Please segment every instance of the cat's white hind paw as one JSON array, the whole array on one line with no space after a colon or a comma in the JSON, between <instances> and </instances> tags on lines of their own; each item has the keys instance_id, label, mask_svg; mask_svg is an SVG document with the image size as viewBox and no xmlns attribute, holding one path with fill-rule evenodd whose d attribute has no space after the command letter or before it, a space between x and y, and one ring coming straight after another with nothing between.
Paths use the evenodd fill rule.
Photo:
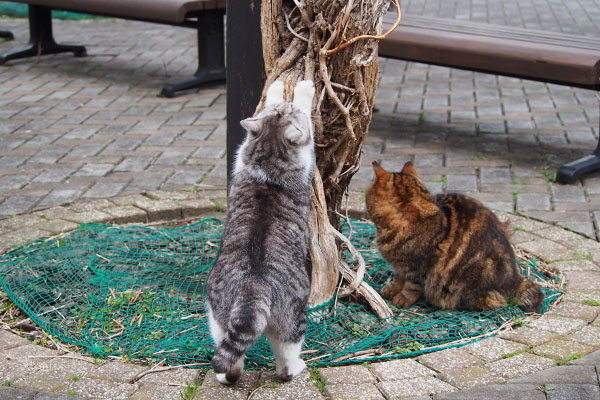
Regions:
<instances>
[{"instance_id":1,"label":"cat's white hind paw","mask_svg":"<svg viewBox=\"0 0 600 400\"><path fill-rule=\"evenodd\" d=\"M312 103L315 92L314 83L310 80L304 80L296 83L294 90L294 97L293 104L300 108L304 112L309 115L311 115L312 109Z\"/></svg>"},{"instance_id":2,"label":"cat's white hind paw","mask_svg":"<svg viewBox=\"0 0 600 400\"><path fill-rule=\"evenodd\" d=\"M283 81L276 80L268 88L265 102L265 106L270 106L278 104L284 102L284 85Z\"/></svg>"},{"instance_id":3,"label":"cat's white hind paw","mask_svg":"<svg viewBox=\"0 0 600 400\"><path fill-rule=\"evenodd\" d=\"M216 375L215 373L216 380L220 383L224 385L229 385L233 384L226 378L226 374L224 373L217 373Z\"/></svg>"},{"instance_id":4,"label":"cat's white hind paw","mask_svg":"<svg viewBox=\"0 0 600 400\"><path fill-rule=\"evenodd\" d=\"M293 377L297 376L298 375L305 369L306 369L306 365L304 361L302 359L298 358L295 362L292 362L288 370L289 374Z\"/></svg>"}]
</instances>

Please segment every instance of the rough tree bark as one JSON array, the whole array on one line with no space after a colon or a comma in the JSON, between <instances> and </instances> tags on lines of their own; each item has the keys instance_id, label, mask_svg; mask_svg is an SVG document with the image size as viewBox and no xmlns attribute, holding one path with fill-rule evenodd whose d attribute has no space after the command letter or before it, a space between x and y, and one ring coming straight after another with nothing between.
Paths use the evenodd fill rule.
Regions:
<instances>
[{"instance_id":1,"label":"rough tree bark","mask_svg":"<svg viewBox=\"0 0 600 400\"><path fill-rule=\"evenodd\" d=\"M366 300L380 317L390 316L391 312L380 296L363 282L364 262L358 253L353 252L360 261L360 268L356 272L342 262L337 243L353 249L349 242L338 233L342 200L351 178L359 167L363 142L371 119L378 80L377 39L381 39L381 18L388 8L389 0L261 0L261 25L264 63L267 77L261 101L256 112L262 109L267 87L277 79L285 81L288 102L298 79L314 80L316 91L313 108L317 166L313 189L311 220L311 254L313 266L313 283L309 302L311 307L328 301L336 293L340 272L348 284L339 294L345 296L355 292ZM398 23L400 12L397 0L393 0L398 10Z\"/></svg>"}]
</instances>

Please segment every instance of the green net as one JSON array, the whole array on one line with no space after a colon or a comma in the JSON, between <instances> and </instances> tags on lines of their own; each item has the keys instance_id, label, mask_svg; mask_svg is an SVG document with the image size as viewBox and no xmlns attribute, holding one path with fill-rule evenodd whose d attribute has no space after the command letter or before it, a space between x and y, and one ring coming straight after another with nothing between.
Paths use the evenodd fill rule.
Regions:
<instances>
[{"instance_id":1,"label":"green net","mask_svg":"<svg viewBox=\"0 0 600 400\"><path fill-rule=\"evenodd\" d=\"M182 227L115 226L102 224L84 224L74 231L58 237L41 239L12 250L0 257L0 283L10 299L48 333L66 342L82 346L83 350L97 357L118 356L181 365L209 366L213 351L202 300L204 282L217 254L224 224L216 219L207 219ZM334 365L378 359L398 358L458 345L474 340L525 314L518 308L506 308L483 312L470 312L434 309L421 302L408 309L396 309L393 317L380 321L364 305L332 299L329 303L309 310L309 324L303 358L314 366ZM378 291L392 274L392 268L382 260L374 244L375 228L367 222L352 221L351 226L344 226L344 231L362 253L368 265L366 280ZM273 366L273 356L264 336L250 349L245 367L252 369ZM542 273L535 261L520 262L520 268L546 287L555 279ZM545 293L544 311L561 294L556 290L543 289Z\"/></svg>"},{"instance_id":2,"label":"green net","mask_svg":"<svg viewBox=\"0 0 600 400\"><path fill-rule=\"evenodd\" d=\"M11 2L0 2L0 16L19 17L28 17L28 5L26 4ZM92 19L99 18L101 17L85 14L56 10L52 10L52 17L58 19L78 20L83 19Z\"/></svg>"}]
</instances>

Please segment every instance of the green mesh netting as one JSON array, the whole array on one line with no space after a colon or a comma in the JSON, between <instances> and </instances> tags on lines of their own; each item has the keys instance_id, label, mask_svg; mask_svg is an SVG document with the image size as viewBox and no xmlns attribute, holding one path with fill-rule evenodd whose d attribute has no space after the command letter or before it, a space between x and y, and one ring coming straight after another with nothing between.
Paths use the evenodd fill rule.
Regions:
<instances>
[{"instance_id":1,"label":"green mesh netting","mask_svg":"<svg viewBox=\"0 0 600 400\"><path fill-rule=\"evenodd\" d=\"M26 4L11 2L0 2L0 16L19 17L28 17L28 5ZM83 19L95 19L101 17L85 14L56 10L52 10L52 17L58 19L78 20Z\"/></svg>"},{"instance_id":2,"label":"green mesh netting","mask_svg":"<svg viewBox=\"0 0 600 400\"><path fill-rule=\"evenodd\" d=\"M87 224L64 236L38 240L8 252L0 258L0 283L10 299L48 333L66 342L82 346L85 351L99 357L112 355L154 361L164 360L170 364L209 365L213 349L206 322L202 298L204 282L217 254L224 224L216 219L208 219L186 226L176 228ZM332 365L378 359L397 358L464 344L466 339L476 340L511 320L524 317L524 313L517 307L484 312L468 312L434 309L420 302L409 309L396 309L393 317L380 322L365 306L349 302L333 300L326 304L309 310L309 324L303 358L315 366ZM379 291L392 272L391 267L382 260L374 244L374 227L369 223L352 221L352 241L364 256L368 266L366 280ZM271 350L263 336L248 353L246 367L252 369L273 366ZM550 282L554 279L542 274L533 260L519 263L534 280ZM544 311L560 294L557 290L543 289L546 295ZM344 226L344 232L348 235L350 227Z\"/></svg>"}]
</instances>

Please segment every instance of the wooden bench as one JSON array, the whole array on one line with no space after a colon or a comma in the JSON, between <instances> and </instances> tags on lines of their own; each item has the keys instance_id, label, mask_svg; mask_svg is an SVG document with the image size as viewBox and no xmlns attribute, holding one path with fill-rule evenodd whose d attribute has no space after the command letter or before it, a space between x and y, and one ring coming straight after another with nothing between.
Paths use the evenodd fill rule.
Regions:
<instances>
[{"instance_id":1,"label":"wooden bench","mask_svg":"<svg viewBox=\"0 0 600 400\"><path fill-rule=\"evenodd\" d=\"M514 77L600 91L600 39L588 37L464 21L409 15L404 15L399 27L380 43L378 55L392 58ZM561 166L557 172L557 181L564 183L574 183L582 174L600 170L600 139L593 154ZM393 24L395 17L393 12L384 17L384 31Z\"/></svg>"},{"instance_id":2,"label":"wooden bench","mask_svg":"<svg viewBox=\"0 0 600 400\"><path fill-rule=\"evenodd\" d=\"M0 65L14 59L65 52L73 52L75 56L84 56L88 53L83 45L57 44L53 38L51 13L53 9L165 24L195 28L198 35L198 68L193 77L166 84L160 94L170 98L178 91L195 88L207 82L224 81L225 77L224 48L224 30L223 23L226 4L226 0L60 0L15 0L28 5L30 37L29 43L25 48L0 54Z\"/></svg>"}]
</instances>

